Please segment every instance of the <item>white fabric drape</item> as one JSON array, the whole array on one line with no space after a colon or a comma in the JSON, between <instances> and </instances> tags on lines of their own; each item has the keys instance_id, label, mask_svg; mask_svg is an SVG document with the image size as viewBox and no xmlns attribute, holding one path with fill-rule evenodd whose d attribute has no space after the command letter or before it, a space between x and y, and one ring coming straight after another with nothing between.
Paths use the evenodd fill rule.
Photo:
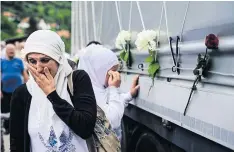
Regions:
<instances>
[{"instance_id":1,"label":"white fabric drape","mask_svg":"<svg viewBox=\"0 0 234 152\"><path fill-rule=\"evenodd\" d=\"M116 128L120 126L120 123L123 115L125 102L123 100L120 95L118 88L114 87L111 87L105 88L105 81L107 72L115 65L119 64L117 56L110 50L106 48L101 45L91 45L86 48L84 55L80 58L79 62L78 69L82 69L86 71L89 75L90 76L94 91L96 99L98 105L105 113L108 120L110 121L112 128Z\"/></svg>"}]
</instances>

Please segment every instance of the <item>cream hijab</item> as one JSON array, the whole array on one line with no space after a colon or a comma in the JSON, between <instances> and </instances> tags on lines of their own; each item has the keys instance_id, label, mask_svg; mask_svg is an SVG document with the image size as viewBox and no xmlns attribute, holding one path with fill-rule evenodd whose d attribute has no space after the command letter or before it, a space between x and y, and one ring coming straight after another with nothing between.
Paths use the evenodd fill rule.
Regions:
<instances>
[{"instance_id":1,"label":"cream hijab","mask_svg":"<svg viewBox=\"0 0 234 152\"><path fill-rule=\"evenodd\" d=\"M57 73L54 78L57 92L60 97L65 100L72 105L73 105L70 98L69 94L67 90L68 78L67 80L68 75L72 73L72 69L69 65L67 60L63 54L65 51L65 47L64 43L61 39L55 32L48 30L38 30L30 35L25 44L24 51L26 57L30 53L39 53L44 54L52 58L59 63L59 67ZM57 138L59 138L62 132L69 129L67 125L57 116L53 109L51 102L47 98L47 97L41 89L37 84L34 79L30 73L30 78L26 85L29 92L32 96L29 115L29 127L36 129L40 132L45 139L48 139L51 127L52 125L53 127ZM80 144L87 143L81 138L78 140L83 140ZM81 147L85 145L83 145L77 145ZM58 139L58 145L60 142Z\"/></svg>"},{"instance_id":2,"label":"cream hijab","mask_svg":"<svg viewBox=\"0 0 234 152\"><path fill-rule=\"evenodd\" d=\"M105 87L105 83L106 75L109 69L110 69L115 65L119 64L119 62L117 56L110 50L106 48L101 45L97 45L93 44L89 46L86 49L85 53L81 56L79 60L78 69L80 69L85 70L88 74L91 80L93 87L97 103L97 105L105 111L108 101L108 93L106 88Z\"/></svg>"}]
</instances>

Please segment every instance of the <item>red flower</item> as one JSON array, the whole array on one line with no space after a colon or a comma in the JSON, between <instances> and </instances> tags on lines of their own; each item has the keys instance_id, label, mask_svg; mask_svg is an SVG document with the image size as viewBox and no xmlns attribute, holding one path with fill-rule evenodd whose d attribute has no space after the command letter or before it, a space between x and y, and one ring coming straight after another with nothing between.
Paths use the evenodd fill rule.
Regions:
<instances>
[{"instance_id":1,"label":"red flower","mask_svg":"<svg viewBox=\"0 0 234 152\"><path fill-rule=\"evenodd\" d=\"M217 49L219 44L219 40L217 36L213 34L209 34L207 37L206 35L205 44L208 49Z\"/></svg>"}]
</instances>

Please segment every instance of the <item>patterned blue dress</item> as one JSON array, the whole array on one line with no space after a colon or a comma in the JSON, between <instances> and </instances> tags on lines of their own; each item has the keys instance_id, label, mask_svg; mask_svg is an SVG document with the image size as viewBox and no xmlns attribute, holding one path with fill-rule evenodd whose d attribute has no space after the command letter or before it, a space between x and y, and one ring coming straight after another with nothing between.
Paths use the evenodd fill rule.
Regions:
<instances>
[{"instance_id":1,"label":"patterned blue dress","mask_svg":"<svg viewBox=\"0 0 234 152\"><path fill-rule=\"evenodd\" d=\"M59 147L58 146L58 139L55 134L53 127L51 127L49 139L44 139L42 135L39 133L38 133L40 140L46 149L47 149L46 152L76 152L76 148L75 147L72 143L73 136L73 132L69 129L69 133L67 134L63 131L60 137L59 136L60 143L61 143Z\"/></svg>"}]
</instances>

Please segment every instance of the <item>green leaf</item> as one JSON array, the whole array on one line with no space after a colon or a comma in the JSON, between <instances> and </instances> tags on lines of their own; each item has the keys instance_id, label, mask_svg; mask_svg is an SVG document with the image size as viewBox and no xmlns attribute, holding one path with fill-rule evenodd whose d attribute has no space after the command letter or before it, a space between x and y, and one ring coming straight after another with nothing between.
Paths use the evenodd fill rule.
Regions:
<instances>
[{"instance_id":1,"label":"green leaf","mask_svg":"<svg viewBox=\"0 0 234 152\"><path fill-rule=\"evenodd\" d=\"M129 57L129 52L127 52L126 54L125 52L124 61L127 62Z\"/></svg>"},{"instance_id":2,"label":"green leaf","mask_svg":"<svg viewBox=\"0 0 234 152\"><path fill-rule=\"evenodd\" d=\"M120 57L123 61L126 53L124 52L126 51L123 51L120 53Z\"/></svg>"},{"instance_id":3,"label":"green leaf","mask_svg":"<svg viewBox=\"0 0 234 152\"><path fill-rule=\"evenodd\" d=\"M154 61L154 60L153 56L148 56L145 60L145 62L150 63Z\"/></svg>"},{"instance_id":4,"label":"green leaf","mask_svg":"<svg viewBox=\"0 0 234 152\"><path fill-rule=\"evenodd\" d=\"M153 63L149 65L148 72L152 78L153 77L154 77L156 73L160 67L161 66L157 63Z\"/></svg>"}]
</instances>

